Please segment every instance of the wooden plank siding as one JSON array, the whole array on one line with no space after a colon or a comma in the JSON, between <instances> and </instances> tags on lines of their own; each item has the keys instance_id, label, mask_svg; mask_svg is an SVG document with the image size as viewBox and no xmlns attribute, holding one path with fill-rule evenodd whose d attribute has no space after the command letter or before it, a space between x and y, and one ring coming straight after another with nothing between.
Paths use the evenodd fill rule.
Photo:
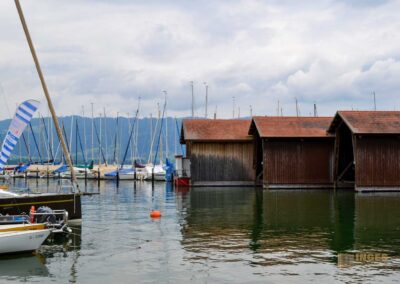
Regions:
<instances>
[{"instance_id":1,"label":"wooden plank siding","mask_svg":"<svg viewBox=\"0 0 400 284\"><path fill-rule=\"evenodd\" d=\"M336 133L336 139L341 143L336 143L339 149L336 156L335 175L335 182L354 187L356 191L400 191L400 111L338 111L335 116L328 130L331 134Z\"/></svg>"},{"instance_id":2,"label":"wooden plank siding","mask_svg":"<svg viewBox=\"0 0 400 284\"><path fill-rule=\"evenodd\" d=\"M253 145L252 140L248 142L190 142L189 150L191 165L191 178L193 183L210 181L215 182L250 181L254 181L255 173L253 167Z\"/></svg>"},{"instance_id":3,"label":"wooden plank siding","mask_svg":"<svg viewBox=\"0 0 400 284\"><path fill-rule=\"evenodd\" d=\"M269 187L273 185L299 185L303 186L312 185L316 185L333 186L333 161L334 139L325 139L281 139L275 140L267 139L263 139L263 165L264 187Z\"/></svg>"},{"instance_id":4,"label":"wooden plank siding","mask_svg":"<svg viewBox=\"0 0 400 284\"><path fill-rule=\"evenodd\" d=\"M400 137L396 135L378 136L366 136L356 135L355 144L355 151L356 155L355 159L356 173L355 182L357 187L400 187Z\"/></svg>"}]
</instances>

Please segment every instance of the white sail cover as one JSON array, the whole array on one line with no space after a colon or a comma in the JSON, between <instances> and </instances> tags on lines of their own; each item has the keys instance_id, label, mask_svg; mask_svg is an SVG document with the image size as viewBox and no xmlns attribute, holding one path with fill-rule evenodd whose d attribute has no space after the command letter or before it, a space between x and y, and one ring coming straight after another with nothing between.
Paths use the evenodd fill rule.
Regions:
<instances>
[{"instance_id":1,"label":"white sail cover","mask_svg":"<svg viewBox=\"0 0 400 284\"><path fill-rule=\"evenodd\" d=\"M10 125L5 138L3 142L2 149L0 153L0 170L4 168L12 152L24 130L31 120L35 112L38 108L41 102L34 100L27 100L19 105L13 118Z\"/></svg>"}]
</instances>

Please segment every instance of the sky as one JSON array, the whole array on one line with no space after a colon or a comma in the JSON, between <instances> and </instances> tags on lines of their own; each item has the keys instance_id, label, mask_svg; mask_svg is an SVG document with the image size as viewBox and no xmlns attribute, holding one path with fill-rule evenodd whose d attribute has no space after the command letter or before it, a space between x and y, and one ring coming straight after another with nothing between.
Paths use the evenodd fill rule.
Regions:
<instances>
[{"instance_id":1,"label":"sky","mask_svg":"<svg viewBox=\"0 0 400 284\"><path fill-rule=\"evenodd\" d=\"M167 116L191 116L191 81L193 81L195 116L205 116L205 85L208 84L208 117L229 118L239 116L259 115L276 115L278 111L284 115L296 115L296 98L302 116L312 115L314 102L319 116L331 116L339 109L369 110L374 109L373 91L376 97L377 110L400 110L400 104L400 1L378 0L329 1L249 0L221 0L217 1L193 0L149 0L145 1L125 0L20 0L29 27L57 114L62 115L81 114L90 115L92 102L95 116L106 110L106 116L133 115L140 99L140 116L157 116L157 103L164 104L164 91L167 92ZM0 120L13 115L16 104L28 99L41 100L41 114L48 115L45 99L13 0L2 0L0 6Z\"/></svg>"}]
</instances>

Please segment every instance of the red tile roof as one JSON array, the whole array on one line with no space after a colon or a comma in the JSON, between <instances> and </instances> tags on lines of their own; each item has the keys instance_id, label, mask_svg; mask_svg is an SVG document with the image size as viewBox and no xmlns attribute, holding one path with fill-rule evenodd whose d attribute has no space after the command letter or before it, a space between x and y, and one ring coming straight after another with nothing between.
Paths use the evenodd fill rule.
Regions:
<instances>
[{"instance_id":1,"label":"red tile roof","mask_svg":"<svg viewBox=\"0 0 400 284\"><path fill-rule=\"evenodd\" d=\"M338 111L336 115L329 128L329 132L334 132L337 126L341 118L354 134L400 134L400 111Z\"/></svg>"},{"instance_id":2,"label":"red tile roof","mask_svg":"<svg viewBox=\"0 0 400 284\"><path fill-rule=\"evenodd\" d=\"M261 138L297 138L320 137L332 137L332 134L328 134L327 130L332 120L332 117L254 117L252 126L254 129L250 129L249 133L253 133L255 126Z\"/></svg>"},{"instance_id":3,"label":"red tile roof","mask_svg":"<svg viewBox=\"0 0 400 284\"><path fill-rule=\"evenodd\" d=\"M252 136L248 135L248 131L250 126L251 120L233 119L183 119L181 138L181 144L188 140L195 141L245 141L252 140Z\"/></svg>"}]
</instances>

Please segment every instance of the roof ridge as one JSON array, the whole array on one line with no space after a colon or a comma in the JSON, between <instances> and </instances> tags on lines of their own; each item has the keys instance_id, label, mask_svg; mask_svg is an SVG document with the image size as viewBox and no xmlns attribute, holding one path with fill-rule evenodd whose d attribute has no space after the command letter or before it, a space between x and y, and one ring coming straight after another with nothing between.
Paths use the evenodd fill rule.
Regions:
<instances>
[{"instance_id":1,"label":"roof ridge","mask_svg":"<svg viewBox=\"0 0 400 284\"><path fill-rule=\"evenodd\" d=\"M258 118L262 118L269 119L273 118L280 119L290 118L299 119L323 119L327 118L331 119L334 117L330 116L316 116L318 117L310 116L298 116L300 117L294 116L253 116L253 119Z\"/></svg>"}]
</instances>

